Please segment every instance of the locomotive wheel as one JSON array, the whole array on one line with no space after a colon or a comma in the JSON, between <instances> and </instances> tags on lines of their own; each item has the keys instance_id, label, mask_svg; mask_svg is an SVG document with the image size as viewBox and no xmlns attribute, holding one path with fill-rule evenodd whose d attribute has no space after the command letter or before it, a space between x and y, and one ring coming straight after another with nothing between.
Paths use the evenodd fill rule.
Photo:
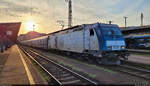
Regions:
<instances>
[{"instance_id":1,"label":"locomotive wheel","mask_svg":"<svg viewBox=\"0 0 150 86\"><path fill-rule=\"evenodd\" d=\"M92 63L92 60L88 57L90 56L84 56L84 58L87 62Z\"/></svg>"},{"instance_id":2,"label":"locomotive wheel","mask_svg":"<svg viewBox=\"0 0 150 86\"><path fill-rule=\"evenodd\" d=\"M96 61L98 64L102 64L102 63L101 59L97 58L96 57Z\"/></svg>"}]
</instances>

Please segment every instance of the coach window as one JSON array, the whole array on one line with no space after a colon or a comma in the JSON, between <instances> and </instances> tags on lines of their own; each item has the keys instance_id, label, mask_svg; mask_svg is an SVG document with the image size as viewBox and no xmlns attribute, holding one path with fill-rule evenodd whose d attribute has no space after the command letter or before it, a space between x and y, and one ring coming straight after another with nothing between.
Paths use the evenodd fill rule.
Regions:
<instances>
[{"instance_id":1,"label":"coach window","mask_svg":"<svg viewBox=\"0 0 150 86\"><path fill-rule=\"evenodd\" d=\"M94 36L94 30L92 29L90 29L90 36Z\"/></svg>"}]
</instances>

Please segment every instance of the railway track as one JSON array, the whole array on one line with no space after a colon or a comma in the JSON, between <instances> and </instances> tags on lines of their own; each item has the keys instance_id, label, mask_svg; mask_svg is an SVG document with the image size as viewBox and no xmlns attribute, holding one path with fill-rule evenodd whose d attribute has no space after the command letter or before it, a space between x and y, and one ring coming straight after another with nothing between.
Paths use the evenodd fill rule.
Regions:
<instances>
[{"instance_id":1,"label":"railway track","mask_svg":"<svg viewBox=\"0 0 150 86\"><path fill-rule=\"evenodd\" d=\"M142 49L143 50L137 49L128 49L129 52L138 53L149 54L150 52L150 50L146 50Z\"/></svg>"},{"instance_id":2,"label":"railway track","mask_svg":"<svg viewBox=\"0 0 150 86\"><path fill-rule=\"evenodd\" d=\"M46 57L39 54L31 50L23 49L25 48L20 47L22 51L34 61L50 76L53 80L55 84L61 85L65 85L76 84L87 85L91 84L92 85L96 85L97 83L92 81L81 75L59 64L47 58Z\"/></svg>"},{"instance_id":3,"label":"railway track","mask_svg":"<svg viewBox=\"0 0 150 86\"><path fill-rule=\"evenodd\" d=\"M142 78L146 80L150 81L150 69L146 69L141 67L134 66L126 64L122 64L124 65L119 65L115 67L113 67L113 71L114 70L128 74L136 77Z\"/></svg>"},{"instance_id":4,"label":"railway track","mask_svg":"<svg viewBox=\"0 0 150 86\"><path fill-rule=\"evenodd\" d=\"M123 61L121 60L122 65L114 66L108 66L96 64L94 63L96 65L106 68L116 71L117 71L131 75L136 77L145 79L146 80L150 81L150 67L148 68L144 67L146 66L150 66L149 65L136 63L129 61L131 62L127 61Z\"/></svg>"}]
</instances>

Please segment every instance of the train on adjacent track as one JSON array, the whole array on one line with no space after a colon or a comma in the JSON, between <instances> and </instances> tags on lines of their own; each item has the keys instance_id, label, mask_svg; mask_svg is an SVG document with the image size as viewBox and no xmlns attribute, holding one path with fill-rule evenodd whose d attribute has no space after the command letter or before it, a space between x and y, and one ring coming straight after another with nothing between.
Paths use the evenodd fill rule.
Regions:
<instances>
[{"instance_id":1,"label":"train on adjacent track","mask_svg":"<svg viewBox=\"0 0 150 86\"><path fill-rule=\"evenodd\" d=\"M127 48L132 49L138 48L141 49L150 49L150 35L135 35L131 36L125 37L126 45L127 43Z\"/></svg>"},{"instance_id":2,"label":"train on adjacent track","mask_svg":"<svg viewBox=\"0 0 150 86\"><path fill-rule=\"evenodd\" d=\"M93 24L87 24L79 25L66 29L55 32L42 37L36 38L29 40L19 42L23 45L25 45L33 47L40 48L48 50L59 50L59 52L64 52L73 54L77 54L82 55L84 59L89 60L95 61L101 64L114 65L119 65L120 63L120 58L123 58L127 60L129 54L128 53L126 49L126 46L124 38L118 26L114 24L95 23Z\"/></svg>"}]
</instances>

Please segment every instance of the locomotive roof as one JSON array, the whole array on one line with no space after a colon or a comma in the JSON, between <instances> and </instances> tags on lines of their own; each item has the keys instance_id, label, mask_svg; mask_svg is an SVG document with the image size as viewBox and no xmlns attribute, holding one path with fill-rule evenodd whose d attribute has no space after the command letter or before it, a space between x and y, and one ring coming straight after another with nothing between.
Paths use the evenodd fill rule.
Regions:
<instances>
[{"instance_id":1,"label":"locomotive roof","mask_svg":"<svg viewBox=\"0 0 150 86\"><path fill-rule=\"evenodd\" d=\"M61 32L71 30L75 29L73 30L84 29L82 27L90 26L94 26L99 25L103 27L107 27L105 26L110 27L118 27L118 26L114 24L110 24L100 23L95 23L93 24L85 24L74 26L73 27L62 30L56 31L57 32L50 33L45 36L40 37L28 40L24 40L26 41L35 40L48 37L50 35ZM24 42L24 41L23 40L23 42Z\"/></svg>"},{"instance_id":2,"label":"locomotive roof","mask_svg":"<svg viewBox=\"0 0 150 86\"><path fill-rule=\"evenodd\" d=\"M102 23L96 22L98 23L91 24L87 24L77 25L70 28L65 29L54 32L47 34L48 35L54 34L57 33L64 31L75 29L84 29L82 27L90 26L99 25L103 27L107 27L105 26L110 27L118 27L118 25L114 24L108 24Z\"/></svg>"}]
</instances>

